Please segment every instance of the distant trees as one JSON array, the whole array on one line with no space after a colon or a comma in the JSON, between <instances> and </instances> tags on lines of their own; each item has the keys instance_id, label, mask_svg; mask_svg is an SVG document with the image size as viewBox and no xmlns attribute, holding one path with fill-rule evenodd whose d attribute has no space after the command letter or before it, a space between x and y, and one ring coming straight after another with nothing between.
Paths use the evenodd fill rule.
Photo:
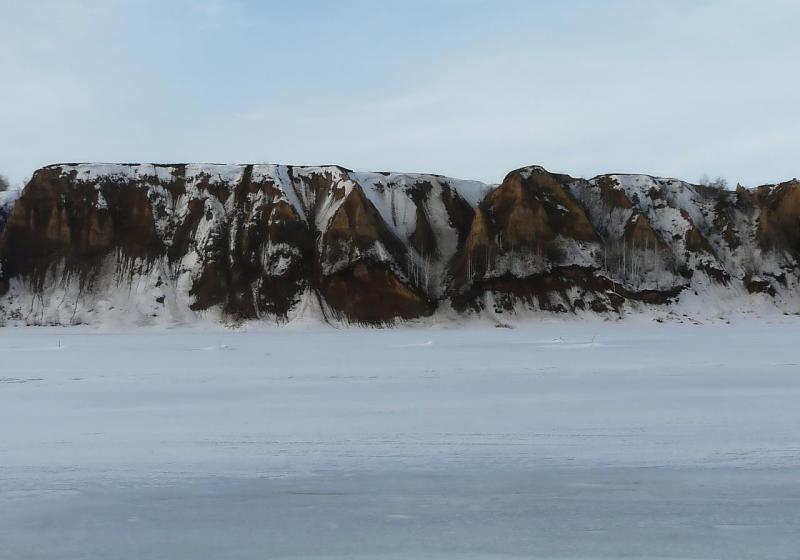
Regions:
<instances>
[{"instance_id":1,"label":"distant trees","mask_svg":"<svg viewBox=\"0 0 800 560\"><path fill-rule=\"evenodd\" d=\"M8 179L4 176L0 174L0 192L6 191L9 190L10 186Z\"/></svg>"},{"instance_id":2,"label":"distant trees","mask_svg":"<svg viewBox=\"0 0 800 560\"><path fill-rule=\"evenodd\" d=\"M705 173L699 180L699 184L707 187L714 188L721 190L727 189L728 183L726 179L722 176L718 176L713 180Z\"/></svg>"}]
</instances>

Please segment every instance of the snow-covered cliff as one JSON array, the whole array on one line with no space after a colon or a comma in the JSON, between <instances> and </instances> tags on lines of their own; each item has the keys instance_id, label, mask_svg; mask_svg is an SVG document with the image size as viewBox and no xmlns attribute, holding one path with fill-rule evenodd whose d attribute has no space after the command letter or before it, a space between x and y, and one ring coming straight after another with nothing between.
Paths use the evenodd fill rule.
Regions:
<instances>
[{"instance_id":1,"label":"snow-covered cliff","mask_svg":"<svg viewBox=\"0 0 800 560\"><path fill-rule=\"evenodd\" d=\"M0 198L0 324L73 324L120 320L134 324L194 321L198 318L231 321L255 319L284 322L309 314L332 321L385 324L431 316L485 315L505 319L536 313L589 313L615 317L646 312L661 316L722 318L731 313L797 313L800 309L800 181L727 191L643 175L605 175L586 180L550 173L537 165L513 171L498 186L424 174L358 173L339 167L297 167L276 165L150 164L62 164L39 169L21 194Z\"/></svg>"}]
</instances>

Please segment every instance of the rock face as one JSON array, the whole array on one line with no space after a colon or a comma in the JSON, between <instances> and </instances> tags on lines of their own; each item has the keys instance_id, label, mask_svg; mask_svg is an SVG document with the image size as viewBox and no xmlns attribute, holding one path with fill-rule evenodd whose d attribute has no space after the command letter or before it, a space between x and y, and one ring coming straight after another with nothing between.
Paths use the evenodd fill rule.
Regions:
<instances>
[{"instance_id":1,"label":"rock face","mask_svg":"<svg viewBox=\"0 0 800 560\"><path fill-rule=\"evenodd\" d=\"M606 175L587 180L552 173L535 166L513 171L497 186L430 175L355 172L339 167L297 167L274 165L62 164L39 169L21 194L1 193L0 204L0 324L56 324L97 323L113 318L138 324L191 321L199 316L231 322L255 319L283 322L312 314L336 322L382 324L433 316L486 315L496 319L545 312L613 315L637 312L665 316L723 317L732 312L800 312L800 181L727 191L642 175Z\"/></svg>"}]
</instances>

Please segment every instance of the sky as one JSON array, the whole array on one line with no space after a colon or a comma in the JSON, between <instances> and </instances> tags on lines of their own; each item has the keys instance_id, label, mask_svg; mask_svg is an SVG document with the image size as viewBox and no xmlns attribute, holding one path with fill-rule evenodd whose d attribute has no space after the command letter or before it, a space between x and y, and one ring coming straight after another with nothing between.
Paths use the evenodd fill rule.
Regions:
<instances>
[{"instance_id":1,"label":"sky","mask_svg":"<svg viewBox=\"0 0 800 560\"><path fill-rule=\"evenodd\" d=\"M750 186L800 177L800 1L655 1L373 0L369 1L123 0L0 0L0 172L19 185L43 164L80 161L215 162L338 164L357 170L427 172L498 183L512 169L536 163L552 171L587 177L610 172L638 172L695 180L705 174Z\"/></svg>"}]
</instances>

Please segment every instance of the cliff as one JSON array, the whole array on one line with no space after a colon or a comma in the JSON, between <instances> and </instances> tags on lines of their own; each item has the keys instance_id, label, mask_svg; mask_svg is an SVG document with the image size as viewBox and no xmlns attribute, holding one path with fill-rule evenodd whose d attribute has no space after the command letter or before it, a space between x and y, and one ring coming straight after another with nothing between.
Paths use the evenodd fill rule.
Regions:
<instances>
[{"instance_id":1,"label":"cliff","mask_svg":"<svg viewBox=\"0 0 800 560\"><path fill-rule=\"evenodd\" d=\"M38 169L21 194L0 198L0 324L58 324L97 323L113 317L136 324L191 321L199 317L232 322L254 319L283 322L311 314L334 322L384 324L433 316L486 315L498 320L538 313L589 313L615 317L648 312L658 317L724 317L728 312L800 312L800 181L728 191L643 175L604 175L587 180L551 173L536 165L510 172L499 186L432 175L354 172L337 166L90 164L61 164Z\"/></svg>"}]
</instances>

